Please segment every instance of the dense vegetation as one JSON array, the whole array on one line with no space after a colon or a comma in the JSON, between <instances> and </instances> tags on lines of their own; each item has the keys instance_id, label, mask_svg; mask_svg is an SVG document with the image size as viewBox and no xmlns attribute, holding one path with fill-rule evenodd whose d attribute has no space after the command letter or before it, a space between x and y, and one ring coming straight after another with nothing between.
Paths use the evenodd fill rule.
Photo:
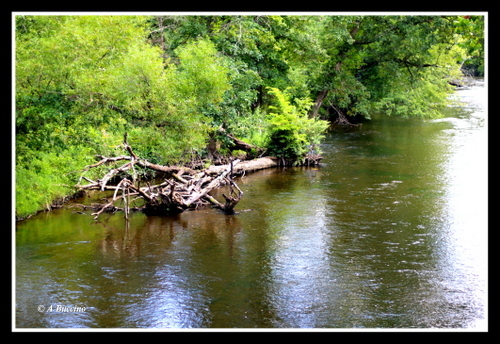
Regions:
<instances>
[{"instance_id":1,"label":"dense vegetation","mask_svg":"<svg viewBox=\"0 0 500 344\"><path fill-rule=\"evenodd\" d=\"M230 154L232 145L227 133L266 150L268 154L299 162L309 153L317 148L328 122L340 113L350 116L358 115L367 118L375 112L404 116L438 116L451 90L450 81L460 78L463 69L482 74L484 17L480 16L277 16L270 15L226 16L50 16L18 15L15 19L15 91L16 217L25 217L71 194L82 167L93 162L95 154L122 154L117 149L126 131L137 155L162 164L182 164L194 158L207 156L207 142L216 142L220 154Z\"/></svg>"}]
</instances>

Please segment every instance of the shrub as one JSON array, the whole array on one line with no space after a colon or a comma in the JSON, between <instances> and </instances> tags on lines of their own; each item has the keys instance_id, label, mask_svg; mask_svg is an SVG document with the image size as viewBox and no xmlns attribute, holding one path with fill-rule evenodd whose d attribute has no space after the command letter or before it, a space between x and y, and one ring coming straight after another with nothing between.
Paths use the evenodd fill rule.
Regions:
<instances>
[{"instance_id":1,"label":"shrub","mask_svg":"<svg viewBox=\"0 0 500 344\"><path fill-rule=\"evenodd\" d=\"M92 159L92 155L87 148L73 146L60 153L50 152L40 152L28 162L30 164L17 164L15 177L16 195L16 218L24 218L35 213L40 210L50 208L54 201L65 198L76 191L74 185L78 182L79 172L83 167L94 162Z\"/></svg>"},{"instance_id":2,"label":"shrub","mask_svg":"<svg viewBox=\"0 0 500 344\"><path fill-rule=\"evenodd\" d=\"M291 160L296 163L301 163L309 152L320 143L324 133L328 127L327 121L307 117L307 111L311 105L311 101L304 99L295 99L295 105L293 105L289 96L285 93L276 88L269 88L269 93L274 96L273 105L269 107L269 129L270 133L268 146L269 154L287 160Z\"/></svg>"}]
</instances>

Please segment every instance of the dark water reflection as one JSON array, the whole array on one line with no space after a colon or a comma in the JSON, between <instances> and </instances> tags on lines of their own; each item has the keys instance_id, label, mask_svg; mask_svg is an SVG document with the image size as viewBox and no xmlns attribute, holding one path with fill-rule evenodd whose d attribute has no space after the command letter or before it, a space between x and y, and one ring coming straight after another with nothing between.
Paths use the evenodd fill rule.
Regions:
<instances>
[{"instance_id":1,"label":"dark water reflection","mask_svg":"<svg viewBox=\"0 0 500 344\"><path fill-rule=\"evenodd\" d=\"M486 329L487 233L486 165L487 137L485 89L480 85L457 92L467 106L449 108L444 119L431 121L377 117L356 130L332 132L323 145L325 164L318 168L294 168L266 170L246 176L238 182L245 195L237 208L250 210L235 216L225 216L212 209L186 213L170 218L134 214L127 225L121 215L105 215L97 222L70 209L57 210L20 223L16 232L16 326L22 328L411 328ZM86 307L84 312L56 312L57 305ZM38 305L53 306L53 311L38 312Z\"/></svg>"}]
</instances>

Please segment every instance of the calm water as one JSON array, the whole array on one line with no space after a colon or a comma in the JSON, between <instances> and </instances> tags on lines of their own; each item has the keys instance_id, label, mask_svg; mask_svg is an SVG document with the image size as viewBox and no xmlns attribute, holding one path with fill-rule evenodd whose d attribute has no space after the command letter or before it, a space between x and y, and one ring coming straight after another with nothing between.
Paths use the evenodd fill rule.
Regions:
<instances>
[{"instance_id":1,"label":"calm water","mask_svg":"<svg viewBox=\"0 0 500 344\"><path fill-rule=\"evenodd\" d=\"M481 84L458 91L456 96L467 104L448 108L444 120L403 119L378 117L353 130L332 132L323 143L324 165L318 168L271 169L248 175L238 182L245 194L237 209L254 209L235 216L226 216L213 209L184 213L174 217L147 217L137 212L127 225L121 215L103 215L96 221L69 208L41 214L17 225L15 236L15 327L20 328L329 328L333 329L380 328L456 329L487 330L487 103L485 87Z\"/></svg>"}]
</instances>

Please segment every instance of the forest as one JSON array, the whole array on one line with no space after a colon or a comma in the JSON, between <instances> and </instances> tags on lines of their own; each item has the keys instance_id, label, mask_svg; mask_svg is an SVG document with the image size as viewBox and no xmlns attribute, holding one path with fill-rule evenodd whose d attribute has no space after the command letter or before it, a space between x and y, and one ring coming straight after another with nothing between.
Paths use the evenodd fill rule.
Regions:
<instances>
[{"instance_id":1,"label":"forest","mask_svg":"<svg viewBox=\"0 0 500 344\"><path fill-rule=\"evenodd\" d=\"M119 156L123 154L124 133L136 155L151 163L166 166L188 166L195 169L228 162L230 158L246 159L267 156L275 157L285 164L299 165L320 154L320 142L332 123L349 125L363 121L378 113L394 116L438 117L448 104L450 94L465 75L484 76L484 16L478 15L110 15L28 15L18 14L13 24L14 35L15 139L15 217L22 219L66 201L73 195L83 168L96 163L96 156ZM104 173L106 166L95 166L86 176L94 178ZM137 166L136 173L142 178L152 177L150 170Z\"/></svg>"}]
</instances>

